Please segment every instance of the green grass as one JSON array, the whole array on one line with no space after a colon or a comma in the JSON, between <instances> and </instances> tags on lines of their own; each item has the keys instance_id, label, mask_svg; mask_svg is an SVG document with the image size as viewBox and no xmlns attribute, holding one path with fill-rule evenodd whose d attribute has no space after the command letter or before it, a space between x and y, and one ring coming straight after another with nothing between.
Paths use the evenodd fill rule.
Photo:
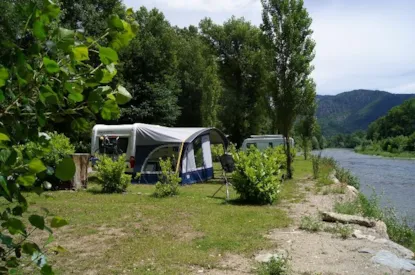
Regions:
<instances>
[{"instance_id":1,"label":"green grass","mask_svg":"<svg viewBox=\"0 0 415 275\"><path fill-rule=\"evenodd\" d=\"M360 148L356 148L355 151L357 153L368 155L380 156L384 157L393 158L412 159L415 159L415 152L406 151L397 153L393 153L385 151L379 150L374 150L366 149L364 150Z\"/></svg>"},{"instance_id":2,"label":"green grass","mask_svg":"<svg viewBox=\"0 0 415 275\"><path fill-rule=\"evenodd\" d=\"M119 274L124 272L128 274L185 274L191 272L191 268L206 268L218 266L223 256L229 253L250 257L259 250L275 248L275 244L263 237L269 230L288 226L292 221L278 203L265 206L244 205L233 203L237 198L235 191L231 189L231 201L226 204L224 192L219 192L215 198L210 197L220 187L221 179L215 179L207 183L180 187L179 196L160 199L151 196L156 188L152 185L130 185L125 194L102 194L98 185L91 183L88 190L76 192L62 191L48 192L45 197L27 193L31 213L42 213L41 207L49 209L51 215L61 216L68 220L70 224L55 232L55 245L60 245L68 249L66 253L51 256L50 260L58 274L84 274L92 269L97 274ZM295 174L294 179L283 182L280 200L301 201L305 194L298 191L300 180L311 176L311 161L297 160L294 163ZM218 164L215 164L217 178L220 176ZM38 235L38 239L47 237Z\"/></svg>"}]
</instances>

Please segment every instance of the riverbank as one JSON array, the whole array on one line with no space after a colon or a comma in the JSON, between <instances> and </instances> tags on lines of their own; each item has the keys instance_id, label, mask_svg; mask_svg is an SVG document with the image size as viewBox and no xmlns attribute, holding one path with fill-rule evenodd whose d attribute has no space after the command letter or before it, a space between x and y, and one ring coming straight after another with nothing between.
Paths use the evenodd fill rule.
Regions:
<instances>
[{"instance_id":1,"label":"riverbank","mask_svg":"<svg viewBox=\"0 0 415 275\"><path fill-rule=\"evenodd\" d=\"M354 150L354 152L361 154L376 156L379 156L388 158L407 159L415 159L415 152L411 152L407 151L397 153L393 153L385 151L374 150L370 149L364 149L360 147L356 147Z\"/></svg>"}]
</instances>

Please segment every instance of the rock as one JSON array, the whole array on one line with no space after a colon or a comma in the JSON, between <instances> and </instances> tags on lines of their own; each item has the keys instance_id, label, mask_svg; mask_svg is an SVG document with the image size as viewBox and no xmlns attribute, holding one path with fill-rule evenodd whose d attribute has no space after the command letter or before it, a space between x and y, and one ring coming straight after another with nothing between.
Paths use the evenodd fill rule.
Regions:
<instances>
[{"instance_id":1,"label":"rock","mask_svg":"<svg viewBox=\"0 0 415 275\"><path fill-rule=\"evenodd\" d=\"M278 250L277 253L269 253L259 254L255 257L255 261L263 263L267 263L268 262L273 258L278 259L282 258L286 258L287 256L287 252L284 250Z\"/></svg>"},{"instance_id":2,"label":"rock","mask_svg":"<svg viewBox=\"0 0 415 275\"><path fill-rule=\"evenodd\" d=\"M377 252L373 250L368 248L362 248L364 249L361 249L357 252L361 253L370 254L374 254Z\"/></svg>"},{"instance_id":3,"label":"rock","mask_svg":"<svg viewBox=\"0 0 415 275\"><path fill-rule=\"evenodd\" d=\"M407 259L400 258L391 252L386 250L382 250L376 253L376 255L370 260L375 263L387 266L391 268L399 270L404 269L402 270L410 271L415 270L415 265L414 265Z\"/></svg>"},{"instance_id":4,"label":"rock","mask_svg":"<svg viewBox=\"0 0 415 275\"><path fill-rule=\"evenodd\" d=\"M353 234L351 235L354 237L358 239L366 239L370 241L375 241L376 237L371 235L367 235L363 234L360 230L354 230Z\"/></svg>"},{"instance_id":5,"label":"rock","mask_svg":"<svg viewBox=\"0 0 415 275\"><path fill-rule=\"evenodd\" d=\"M387 245L392 248L396 249L404 258L408 259L412 259L414 257L414 253L410 250L405 247L404 247L401 245L389 240L387 240Z\"/></svg>"},{"instance_id":6,"label":"rock","mask_svg":"<svg viewBox=\"0 0 415 275\"><path fill-rule=\"evenodd\" d=\"M374 229L375 229L376 233L378 233L382 238L389 239L388 233L387 232L387 228L386 224L382 221L376 221L376 225Z\"/></svg>"},{"instance_id":7,"label":"rock","mask_svg":"<svg viewBox=\"0 0 415 275\"><path fill-rule=\"evenodd\" d=\"M337 178L335 175L336 175L336 171L334 170L329 174L329 178L333 183L334 184L341 184L341 183Z\"/></svg>"},{"instance_id":8,"label":"rock","mask_svg":"<svg viewBox=\"0 0 415 275\"><path fill-rule=\"evenodd\" d=\"M367 227L374 227L376 226L376 222L372 220L359 216L341 214L330 212L322 212L321 217L322 215L322 220L328 222L338 222L348 224L356 224Z\"/></svg>"}]
</instances>

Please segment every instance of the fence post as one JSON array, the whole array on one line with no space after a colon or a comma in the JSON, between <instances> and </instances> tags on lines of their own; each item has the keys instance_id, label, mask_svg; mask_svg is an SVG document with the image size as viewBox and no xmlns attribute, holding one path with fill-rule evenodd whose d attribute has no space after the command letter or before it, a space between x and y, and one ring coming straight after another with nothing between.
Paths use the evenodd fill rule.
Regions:
<instances>
[{"instance_id":1,"label":"fence post","mask_svg":"<svg viewBox=\"0 0 415 275\"><path fill-rule=\"evenodd\" d=\"M78 154L73 154L72 157L76 167L76 171L74 176L72 180L71 181L71 189L78 190L83 188L87 188L88 178L88 171L90 154L84 153L76 153Z\"/></svg>"}]
</instances>

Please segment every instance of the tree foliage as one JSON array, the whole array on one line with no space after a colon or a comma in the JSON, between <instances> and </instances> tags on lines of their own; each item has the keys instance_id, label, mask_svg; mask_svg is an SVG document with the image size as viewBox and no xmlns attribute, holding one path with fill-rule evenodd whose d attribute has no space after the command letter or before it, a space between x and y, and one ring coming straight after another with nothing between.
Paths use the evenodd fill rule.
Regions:
<instances>
[{"instance_id":1,"label":"tree foliage","mask_svg":"<svg viewBox=\"0 0 415 275\"><path fill-rule=\"evenodd\" d=\"M274 122L276 126L287 139L290 137L290 132L298 116L306 108L314 103L316 95L314 81L309 77L314 67L310 64L314 58L314 53L315 43L311 36L313 32L310 27L312 20L305 8L302 0L262 0L263 10L263 23L261 26L266 38L266 43L272 57L272 75L270 79L271 103ZM292 159L290 153L290 144L287 143L287 175L290 179L292 175L291 163Z\"/></svg>"},{"instance_id":2,"label":"tree foliage","mask_svg":"<svg viewBox=\"0 0 415 275\"><path fill-rule=\"evenodd\" d=\"M12 273L33 263L38 266L42 274L53 274L51 267L47 264L44 252L39 246L29 238L34 230L44 230L52 235L45 245L49 244L53 239L51 228L61 227L67 223L63 218L53 217L47 227L48 212L42 215L21 216L27 211L28 204L20 189L24 188L42 192L34 187L35 182L45 180L45 170L49 172L42 160L53 146L45 136L38 133L49 125L63 120L72 121L68 126L74 131L82 131L87 127L89 122L100 116L105 119L116 119L119 115L118 105L126 102L130 96L122 86L110 83L116 72L116 66L119 60L116 51L128 44L135 35L135 30L129 22L122 20L116 16L111 17L118 23L118 27L110 24L110 28L97 39L87 38L82 33L61 27L57 19L60 14L60 7L48 0L39 5L34 1L16 1L10 8L27 12L26 24L17 24L19 30L7 37L2 46L11 55L1 60L0 71L0 194L5 203L0 217L2 230L0 236L3 245L0 250L1 257L0 266L2 271ZM66 181L72 178L75 172L75 166L71 158L65 157L55 166L54 175L61 180ZM18 152L18 145L35 142L39 147L35 155L26 148ZM99 44L103 38L107 38L112 48L105 48ZM95 66L93 60L98 60L99 65ZM29 230L28 223L34 228Z\"/></svg>"},{"instance_id":3,"label":"tree foliage","mask_svg":"<svg viewBox=\"0 0 415 275\"><path fill-rule=\"evenodd\" d=\"M215 24L209 19L202 20L200 24L201 32L205 40L210 46L218 58L220 75L223 85L223 93L221 99L222 109L219 116L225 131L229 134L232 141L240 145L245 138L252 134L257 134L261 132L266 124L266 119L267 101L265 95L264 85L267 73L264 51L262 51L261 37L261 33L259 29L243 19L237 19L233 17L222 25Z\"/></svg>"}]
</instances>

